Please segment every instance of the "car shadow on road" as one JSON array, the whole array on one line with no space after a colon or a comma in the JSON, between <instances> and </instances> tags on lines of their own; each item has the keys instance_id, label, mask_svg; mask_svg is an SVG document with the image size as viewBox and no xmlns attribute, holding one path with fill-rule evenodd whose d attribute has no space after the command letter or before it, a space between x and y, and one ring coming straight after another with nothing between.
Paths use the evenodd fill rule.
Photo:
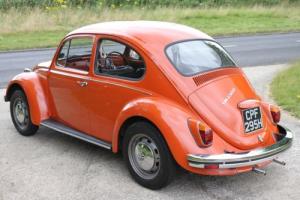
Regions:
<instances>
[{"instance_id":1,"label":"car shadow on road","mask_svg":"<svg viewBox=\"0 0 300 200\"><path fill-rule=\"evenodd\" d=\"M101 186L101 182L108 183L117 187L123 184L130 185L132 191L135 188L139 190L143 190L147 191L148 189L143 188L137 184L131 179L120 153L115 154L110 151L60 133L42 127L34 137L35 142L39 143L49 150L48 155L52 153L56 158L62 156L67 161L70 159L76 159L70 167L70 171L78 166L83 170L79 175L93 177L95 182ZM182 169L179 170L173 182L167 187L161 190L160 193L176 198L180 197L184 198L193 194L202 195L206 198L216 199L237 196L240 194L248 194L253 197L253 192L255 192L255 196L260 194L256 188L263 187L272 187L266 183L272 178L272 175L263 176L252 172L231 176L202 176L190 173ZM270 174L276 174L280 168L276 166L271 166L269 169ZM86 180L82 184L88 187L90 180ZM173 191L182 191L178 194Z\"/></svg>"}]
</instances>

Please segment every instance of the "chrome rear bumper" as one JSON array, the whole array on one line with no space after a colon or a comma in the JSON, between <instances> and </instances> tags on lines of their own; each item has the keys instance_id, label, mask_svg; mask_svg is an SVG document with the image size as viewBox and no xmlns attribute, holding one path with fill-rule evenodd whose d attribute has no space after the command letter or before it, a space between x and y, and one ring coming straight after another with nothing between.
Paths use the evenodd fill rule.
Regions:
<instances>
[{"instance_id":1,"label":"chrome rear bumper","mask_svg":"<svg viewBox=\"0 0 300 200\"><path fill-rule=\"evenodd\" d=\"M293 133L288 129L278 125L281 134L283 135L278 142L270 146L263 148L243 153L229 153L213 155L200 155L188 154L187 158L189 166L197 168L205 168L211 165L218 166L218 168L234 168L246 166L253 166L259 163L265 162L266 161L270 161L277 157L278 154L288 149L292 144L293 137Z\"/></svg>"}]
</instances>

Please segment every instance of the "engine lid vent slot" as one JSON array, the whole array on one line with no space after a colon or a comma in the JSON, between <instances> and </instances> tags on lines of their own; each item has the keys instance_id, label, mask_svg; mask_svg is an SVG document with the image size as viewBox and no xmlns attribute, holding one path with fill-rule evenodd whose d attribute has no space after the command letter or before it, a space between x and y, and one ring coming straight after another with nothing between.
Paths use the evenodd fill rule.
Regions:
<instances>
[{"instance_id":1,"label":"engine lid vent slot","mask_svg":"<svg viewBox=\"0 0 300 200\"><path fill-rule=\"evenodd\" d=\"M213 79L217 77L233 74L241 74L241 69L237 67L233 67L235 68L221 68L217 70L210 71L203 74L198 75L194 77L193 76L193 80L196 86L199 86L208 81Z\"/></svg>"}]
</instances>

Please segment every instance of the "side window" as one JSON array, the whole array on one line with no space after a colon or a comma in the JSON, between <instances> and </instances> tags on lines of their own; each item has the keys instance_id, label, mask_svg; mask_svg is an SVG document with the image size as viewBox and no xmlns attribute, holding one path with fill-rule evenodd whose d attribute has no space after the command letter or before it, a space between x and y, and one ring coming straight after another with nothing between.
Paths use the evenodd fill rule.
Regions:
<instances>
[{"instance_id":1,"label":"side window","mask_svg":"<svg viewBox=\"0 0 300 200\"><path fill-rule=\"evenodd\" d=\"M65 67L66 65L66 64L68 53L69 48L70 40L69 40L65 42L59 53L58 58L56 63L58 66Z\"/></svg>"},{"instance_id":2,"label":"side window","mask_svg":"<svg viewBox=\"0 0 300 200\"><path fill-rule=\"evenodd\" d=\"M140 60L140 56L133 50L131 49L129 52L130 59L131 58L136 60Z\"/></svg>"},{"instance_id":3,"label":"side window","mask_svg":"<svg viewBox=\"0 0 300 200\"><path fill-rule=\"evenodd\" d=\"M139 79L144 75L145 71L145 65L144 61L140 55L134 49L129 46L119 42L111 40L105 39L99 41L97 49L97 57L95 67L95 74L101 74L120 77L122 78Z\"/></svg>"},{"instance_id":4,"label":"side window","mask_svg":"<svg viewBox=\"0 0 300 200\"><path fill-rule=\"evenodd\" d=\"M89 67L90 65L93 42L92 38L88 37L80 37L78 38L74 38L65 42L65 43L60 52L57 61L57 65L63 67L67 68L71 68L84 71L89 71Z\"/></svg>"},{"instance_id":5,"label":"side window","mask_svg":"<svg viewBox=\"0 0 300 200\"><path fill-rule=\"evenodd\" d=\"M102 40L101 44L104 52L107 54L111 53L112 52L118 52L120 54L124 54L124 53L126 46L120 43L110 40Z\"/></svg>"}]
</instances>

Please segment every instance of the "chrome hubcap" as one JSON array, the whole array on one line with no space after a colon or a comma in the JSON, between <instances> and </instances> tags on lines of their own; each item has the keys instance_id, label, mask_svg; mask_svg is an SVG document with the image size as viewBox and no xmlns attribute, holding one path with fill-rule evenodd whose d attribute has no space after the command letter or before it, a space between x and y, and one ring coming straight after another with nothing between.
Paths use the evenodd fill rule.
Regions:
<instances>
[{"instance_id":1,"label":"chrome hubcap","mask_svg":"<svg viewBox=\"0 0 300 200\"><path fill-rule=\"evenodd\" d=\"M154 159L154 154L152 150L146 143L142 142L138 142L138 143L135 148L135 157L137 158L137 162L142 169L146 171L147 171L151 170L155 162Z\"/></svg>"},{"instance_id":2,"label":"chrome hubcap","mask_svg":"<svg viewBox=\"0 0 300 200\"><path fill-rule=\"evenodd\" d=\"M24 99L18 98L14 103L14 107L13 105L14 110L14 114L15 120L19 127L21 128L25 128L27 126L28 122L28 109L26 103L22 100Z\"/></svg>"},{"instance_id":3,"label":"chrome hubcap","mask_svg":"<svg viewBox=\"0 0 300 200\"><path fill-rule=\"evenodd\" d=\"M149 137L143 134L136 134L131 140L129 144L128 154L130 162L135 172L141 177L145 179L151 179L156 176L159 170L160 166L160 155L157 147L153 140Z\"/></svg>"}]
</instances>

